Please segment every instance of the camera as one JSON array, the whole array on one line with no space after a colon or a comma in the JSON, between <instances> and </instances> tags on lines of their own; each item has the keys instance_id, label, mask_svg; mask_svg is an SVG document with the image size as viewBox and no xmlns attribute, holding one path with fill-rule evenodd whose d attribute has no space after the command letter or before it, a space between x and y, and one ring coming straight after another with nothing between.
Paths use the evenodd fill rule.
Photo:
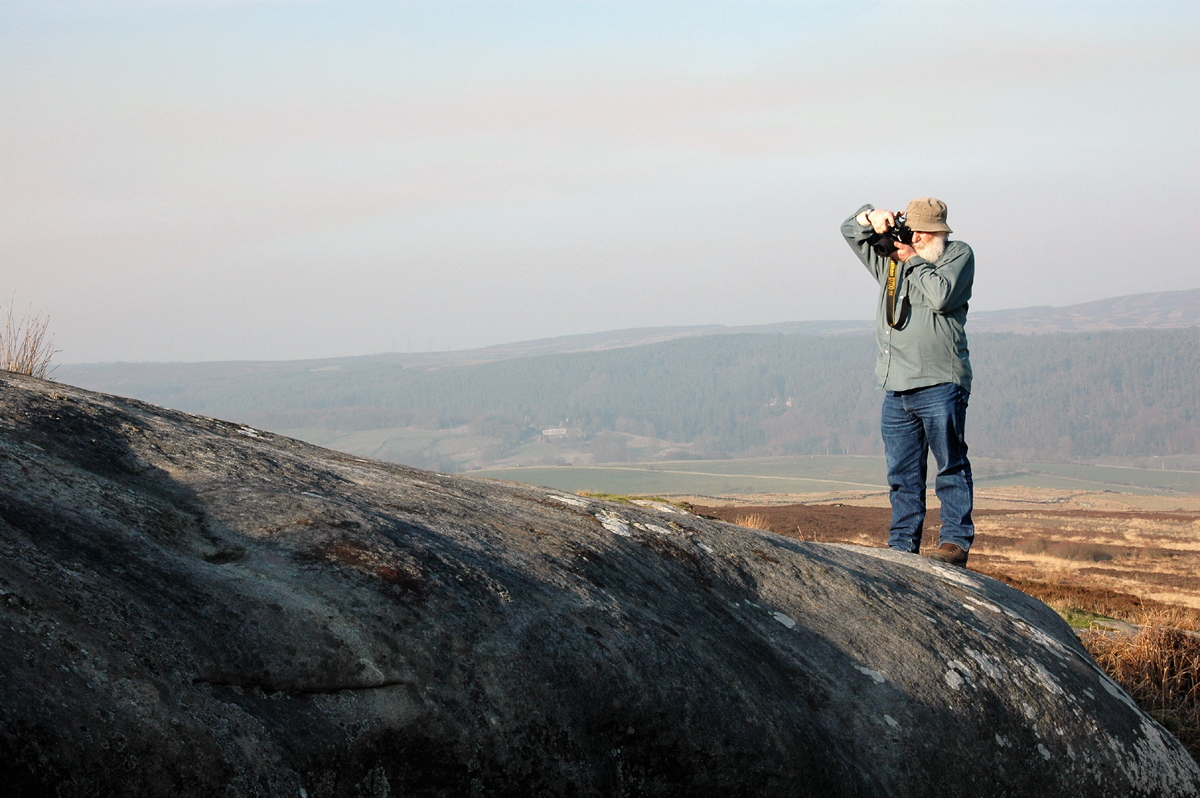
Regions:
<instances>
[{"instance_id":1,"label":"camera","mask_svg":"<svg viewBox=\"0 0 1200 798\"><path fill-rule=\"evenodd\" d=\"M896 218L896 226L882 234L874 233L868 238L868 243L880 257L889 258L895 253L896 243L902 243L911 246L913 239L913 231L907 227L902 216Z\"/></svg>"}]
</instances>

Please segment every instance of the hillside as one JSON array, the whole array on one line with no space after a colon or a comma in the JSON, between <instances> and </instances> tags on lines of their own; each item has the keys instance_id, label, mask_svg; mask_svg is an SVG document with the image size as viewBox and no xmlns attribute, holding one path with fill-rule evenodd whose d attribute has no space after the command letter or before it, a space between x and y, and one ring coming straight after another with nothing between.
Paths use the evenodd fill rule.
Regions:
<instances>
[{"instance_id":1,"label":"hillside","mask_svg":"<svg viewBox=\"0 0 1200 798\"><path fill-rule=\"evenodd\" d=\"M260 369L254 364L197 364L144 375L142 380L81 380L85 387L97 387L192 412L232 418L361 454L450 471L514 461L529 464L879 452L878 397L873 384L873 339L862 335L829 336L742 334L705 336L596 352L532 356L471 366L418 370L364 357L321 366L293 362ZM977 376L970 415L972 450L978 456L1017 459L1066 459L1200 454L1200 328L1035 335L972 334L972 357ZM558 436L541 434L548 429L566 430ZM88 377L78 370L61 376Z\"/></svg>"},{"instance_id":2,"label":"hillside","mask_svg":"<svg viewBox=\"0 0 1200 798\"><path fill-rule=\"evenodd\" d=\"M987 312L971 312L970 323L971 332L1005 332L1038 333L1096 331L1127 329L1162 329L1195 327L1200 326L1200 289L1132 295L1061 307L1038 307Z\"/></svg>"},{"instance_id":3,"label":"hillside","mask_svg":"<svg viewBox=\"0 0 1200 798\"><path fill-rule=\"evenodd\" d=\"M626 329L510 343L469 350L410 353L395 352L361 356L293 361L240 361L193 363L130 363L68 364L60 367L59 376L64 381L119 393L120 385L161 384L178 380L252 373L286 374L322 368L352 369L365 364L392 367L427 369L458 365L473 365L540 355L591 352L661 343L677 339L729 334L838 335L870 332L874 328L870 320L826 320L743 326L709 325ZM1200 326L1200 289L1125 296L1063 307L1036 307L994 311L972 311L969 332L1010 332L1035 333L1094 331L1117 329L1170 329Z\"/></svg>"}]
</instances>

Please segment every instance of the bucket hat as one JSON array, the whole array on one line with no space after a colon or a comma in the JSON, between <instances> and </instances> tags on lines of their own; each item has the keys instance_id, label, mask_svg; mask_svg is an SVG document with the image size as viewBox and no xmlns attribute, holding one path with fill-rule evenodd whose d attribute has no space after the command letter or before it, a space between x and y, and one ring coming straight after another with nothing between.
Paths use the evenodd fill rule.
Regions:
<instances>
[{"instance_id":1,"label":"bucket hat","mask_svg":"<svg viewBox=\"0 0 1200 798\"><path fill-rule=\"evenodd\" d=\"M947 212L947 205L938 199L926 197L913 200L908 204L905 214L905 225L914 231L925 232L952 232L951 228L946 224Z\"/></svg>"}]
</instances>

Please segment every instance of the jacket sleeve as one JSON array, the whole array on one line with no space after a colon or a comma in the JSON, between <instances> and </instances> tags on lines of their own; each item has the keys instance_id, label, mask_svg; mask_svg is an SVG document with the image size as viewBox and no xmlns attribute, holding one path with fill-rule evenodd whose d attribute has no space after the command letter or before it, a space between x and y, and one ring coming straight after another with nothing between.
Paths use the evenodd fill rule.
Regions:
<instances>
[{"instance_id":1,"label":"jacket sleeve","mask_svg":"<svg viewBox=\"0 0 1200 798\"><path fill-rule=\"evenodd\" d=\"M947 246L948 252L934 265L916 255L908 261L908 269L905 278L908 284L910 301L927 307L939 314L948 314L958 309L970 299L974 272L974 261L972 249L963 242L949 242Z\"/></svg>"},{"instance_id":2,"label":"jacket sleeve","mask_svg":"<svg viewBox=\"0 0 1200 798\"><path fill-rule=\"evenodd\" d=\"M872 250L867 241L873 233L873 228L869 226L862 226L856 221L856 217L865 210L873 210L875 206L868 204L863 206L848 218L841 226L842 235L858 257L877 282L882 280L887 268L885 260Z\"/></svg>"}]
</instances>

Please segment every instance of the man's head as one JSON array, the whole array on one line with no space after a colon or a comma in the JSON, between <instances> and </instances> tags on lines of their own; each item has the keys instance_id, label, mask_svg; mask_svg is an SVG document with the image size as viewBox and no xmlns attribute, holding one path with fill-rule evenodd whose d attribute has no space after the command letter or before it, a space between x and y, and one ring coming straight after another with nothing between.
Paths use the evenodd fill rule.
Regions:
<instances>
[{"instance_id":1,"label":"man's head","mask_svg":"<svg viewBox=\"0 0 1200 798\"><path fill-rule=\"evenodd\" d=\"M936 262L943 254L948 234L952 231L946 223L947 206L939 200L932 198L918 198L908 204L905 214L905 225L913 231L913 248L921 258L931 263Z\"/></svg>"}]
</instances>

